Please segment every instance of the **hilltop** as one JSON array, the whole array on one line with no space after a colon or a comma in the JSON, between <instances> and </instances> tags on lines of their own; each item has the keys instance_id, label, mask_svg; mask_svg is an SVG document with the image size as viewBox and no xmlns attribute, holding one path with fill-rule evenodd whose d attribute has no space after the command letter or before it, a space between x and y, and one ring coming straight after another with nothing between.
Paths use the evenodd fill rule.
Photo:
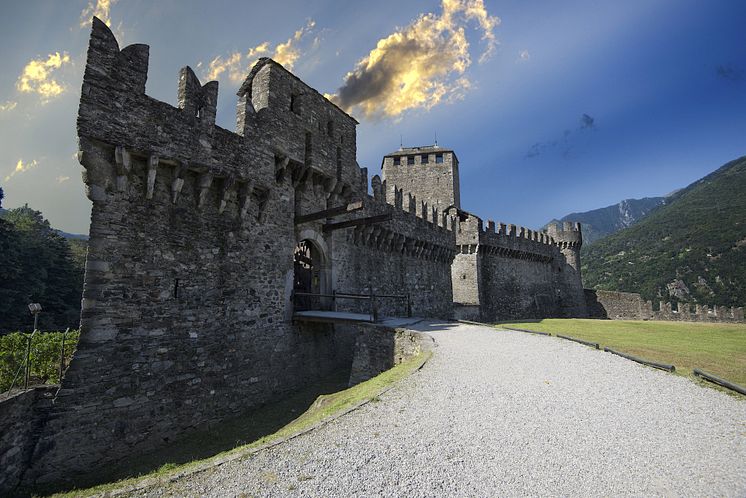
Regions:
<instances>
[{"instance_id":1,"label":"hilltop","mask_svg":"<svg viewBox=\"0 0 746 498\"><path fill-rule=\"evenodd\" d=\"M724 165L717 170L667 198L666 202L636 224L599 240L590 246L584 256L582 268L586 288L639 292L647 299L726 305L743 305L746 301L746 194L746 155Z\"/></svg>"}]
</instances>

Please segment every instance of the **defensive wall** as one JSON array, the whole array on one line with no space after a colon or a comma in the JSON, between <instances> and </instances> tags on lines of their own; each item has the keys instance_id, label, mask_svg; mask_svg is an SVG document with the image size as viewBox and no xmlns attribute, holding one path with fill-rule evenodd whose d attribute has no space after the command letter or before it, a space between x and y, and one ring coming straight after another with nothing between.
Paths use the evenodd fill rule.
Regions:
<instances>
[{"instance_id":1,"label":"defensive wall","mask_svg":"<svg viewBox=\"0 0 746 498\"><path fill-rule=\"evenodd\" d=\"M659 301L659 310L653 310L653 305L651 301L646 301L637 293L585 289L585 293L589 315L592 318L628 320L654 320L671 321L745 323L743 307L708 306L699 304L679 303L673 305L669 302Z\"/></svg>"},{"instance_id":2,"label":"defensive wall","mask_svg":"<svg viewBox=\"0 0 746 498\"><path fill-rule=\"evenodd\" d=\"M254 66L238 93L236 132L215 125L219 83L202 84L188 66L180 70L177 108L145 95L149 46L137 44L121 49L106 24L94 18L78 116L79 155L87 195L93 204L82 306L80 343L34 442L33 466L17 476L26 485L73 481L124 458L146 453L194 430L281 397L336 370L352 367L357 327L293 321L294 257L301 241L313 248L313 276L316 292L393 292L410 295L413 315L447 317L451 303L450 265L455 252L453 225L385 202L380 194L368 195L367 171L356 163L356 121L272 60L264 58ZM307 215L357 202L363 203L358 210L341 216L307 220ZM381 313L398 312L400 303L381 303ZM338 310L356 306L339 301Z\"/></svg>"},{"instance_id":3,"label":"defensive wall","mask_svg":"<svg viewBox=\"0 0 746 498\"><path fill-rule=\"evenodd\" d=\"M586 313L579 267L579 253L581 241L580 226L567 223L562 229L552 228L553 235L510 224L499 223L489 220L485 227L482 219L472 214L461 211L457 231L457 255L452 266L452 278L454 290L455 311L460 317L485 321L555 317L583 317Z\"/></svg>"}]
</instances>

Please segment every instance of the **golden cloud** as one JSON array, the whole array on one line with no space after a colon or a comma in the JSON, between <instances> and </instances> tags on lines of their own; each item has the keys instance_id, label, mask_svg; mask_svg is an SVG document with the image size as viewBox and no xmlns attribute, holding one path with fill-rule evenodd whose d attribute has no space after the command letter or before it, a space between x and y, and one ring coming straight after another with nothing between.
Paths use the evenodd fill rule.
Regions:
<instances>
[{"instance_id":1,"label":"golden cloud","mask_svg":"<svg viewBox=\"0 0 746 498\"><path fill-rule=\"evenodd\" d=\"M89 27L93 16L97 17L108 26L111 27L110 9L115 4L117 0L89 0L89 1L85 9L81 12L80 21L80 27L85 28Z\"/></svg>"},{"instance_id":2,"label":"golden cloud","mask_svg":"<svg viewBox=\"0 0 746 498\"><path fill-rule=\"evenodd\" d=\"M2 104L0 104L0 112L9 111L10 111L16 108L17 104L17 102L13 101L7 101Z\"/></svg>"},{"instance_id":3,"label":"golden cloud","mask_svg":"<svg viewBox=\"0 0 746 498\"><path fill-rule=\"evenodd\" d=\"M471 83L464 73L471 64L470 45L466 35L466 28L475 23L482 32L482 39L486 46L479 59L483 63L494 51L497 41L493 30L500 24L500 19L489 15L482 0L442 0L442 14L438 15L432 13L422 14L407 26L378 41L376 47L365 57L358 62L354 70L346 74L343 86L333 95L326 96L348 112L356 110L368 118L395 117L410 109L429 109L441 102L460 99L471 87Z\"/></svg>"},{"instance_id":4,"label":"golden cloud","mask_svg":"<svg viewBox=\"0 0 746 498\"><path fill-rule=\"evenodd\" d=\"M41 96L44 103L61 94L65 91L65 87L53 78L53 73L64 65L70 63L70 56L66 53L60 54L58 51L53 54L50 54L46 60L42 59L35 59L26 64L16 84L17 90L23 93L35 93Z\"/></svg>"},{"instance_id":5,"label":"golden cloud","mask_svg":"<svg viewBox=\"0 0 746 498\"><path fill-rule=\"evenodd\" d=\"M56 179L58 183L59 184L63 183L71 179L70 178L69 176L58 176Z\"/></svg>"},{"instance_id":6,"label":"golden cloud","mask_svg":"<svg viewBox=\"0 0 746 498\"><path fill-rule=\"evenodd\" d=\"M257 61L259 57L269 56L291 71L295 63L302 55L301 47L297 46L314 27L316 22L309 20L305 26L296 31L286 42L277 44L272 49L270 42L266 41L254 47L249 48L245 53L237 51L225 56L216 56L208 65L203 73L207 80L218 80L224 75L233 83L239 83L243 81L250 69ZM197 68L201 67L203 63L198 63Z\"/></svg>"},{"instance_id":7,"label":"golden cloud","mask_svg":"<svg viewBox=\"0 0 746 498\"><path fill-rule=\"evenodd\" d=\"M30 162L26 162L24 163L22 159L19 159L13 172L12 172L4 178L6 182L10 180L13 176L26 172L31 169L37 167L38 163L35 159Z\"/></svg>"},{"instance_id":8,"label":"golden cloud","mask_svg":"<svg viewBox=\"0 0 746 498\"><path fill-rule=\"evenodd\" d=\"M278 44L275 48L272 58L287 69L292 70L295 63L301 55L299 47L297 46L304 36L313 29L315 25L315 21L309 19L306 26L296 31L293 36L284 43Z\"/></svg>"}]
</instances>

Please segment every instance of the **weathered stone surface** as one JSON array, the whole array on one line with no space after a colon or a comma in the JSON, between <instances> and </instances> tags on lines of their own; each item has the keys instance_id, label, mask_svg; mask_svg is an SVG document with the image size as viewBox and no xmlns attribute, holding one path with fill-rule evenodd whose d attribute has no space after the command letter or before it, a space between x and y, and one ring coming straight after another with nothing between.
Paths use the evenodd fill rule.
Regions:
<instances>
[{"instance_id":1,"label":"weathered stone surface","mask_svg":"<svg viewBox=\"0 0 746 498\"><path fill-rule=\"evenodd\" d=\"M656 320L671 321L744 323L744 315L742 307L713 306L712 311L706 306L696 304L693 309L688 303L678 303L678 307L674 311L672 304L667 302L659 302L659 311L654 311L651 301L644 301L640 295L641 294L600 290L585 289L585 295L590 318L595 318L629 320Z\"/></svg>"},{"instance_id":2,"label":"weathered stone surface","mask_svg":"<svg viewBox=\"0 0 746 498\"><path fill-rule=\"evenodd\" d=\"M32 468L25 475L26 485L73 479L124 458L150 451L196 428L281 397L338 368L351 366L354 335L328 324L300 325L292 324L293 256L296 245L304 239L318 248L317 275L323 285L317 290L410 295L412 312L425 316L449 316L451 304L450 264L454 255L455 233L368 195L367 171L356 163L356 121L271 59L258 61L239 91L236 133L214 126L218 82L201 83L190 68L180 70L177 108L144 95L148 66L148 46L135 45L122 49L103 22L94 18L77 124L86 193L93 203L79 347L65 375L52 412L35 449ZM295 217L356 201L364 200L365 209L332 220L341 221L389 213L391 221L325 232L326 219L295 225ZM381 314L400 313L403 300L382 300Z\"/></svg>"},{"instance_id":3,"label":"weathered stone surface","mask_svg":"<svg viewBox=\"0 0 746 498\"><path fill-rule=\"evenodd\" d=\"M58 386L43 386L0 398L0 493L9 493L18 483L23 473L28 467L42 425L52 404L52 397Z\"/></svg>"}]
</instances>

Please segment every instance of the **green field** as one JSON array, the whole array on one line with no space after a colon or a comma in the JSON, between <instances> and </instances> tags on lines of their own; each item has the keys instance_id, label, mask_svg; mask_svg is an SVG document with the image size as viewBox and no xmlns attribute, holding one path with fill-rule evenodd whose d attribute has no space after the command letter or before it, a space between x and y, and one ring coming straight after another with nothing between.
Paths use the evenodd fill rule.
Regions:
<instances>
[{"instance_id":1,"label":"green field","mask_svg":"<svg viewBox=\"0 0 746 498\"><path fill-rule=\"evenodd\" d=\"M676 367L677 372L683 375L690 375L695 367L735 383L746 386L746 325L738 324L715 324L651 321L630 321L575 319L546 319L542 321L501 323L497 326L510 326L555 334L560 334L599 343L601 348L607 347L658 362L672 364Z\"/></svg>"}]
</instances>

